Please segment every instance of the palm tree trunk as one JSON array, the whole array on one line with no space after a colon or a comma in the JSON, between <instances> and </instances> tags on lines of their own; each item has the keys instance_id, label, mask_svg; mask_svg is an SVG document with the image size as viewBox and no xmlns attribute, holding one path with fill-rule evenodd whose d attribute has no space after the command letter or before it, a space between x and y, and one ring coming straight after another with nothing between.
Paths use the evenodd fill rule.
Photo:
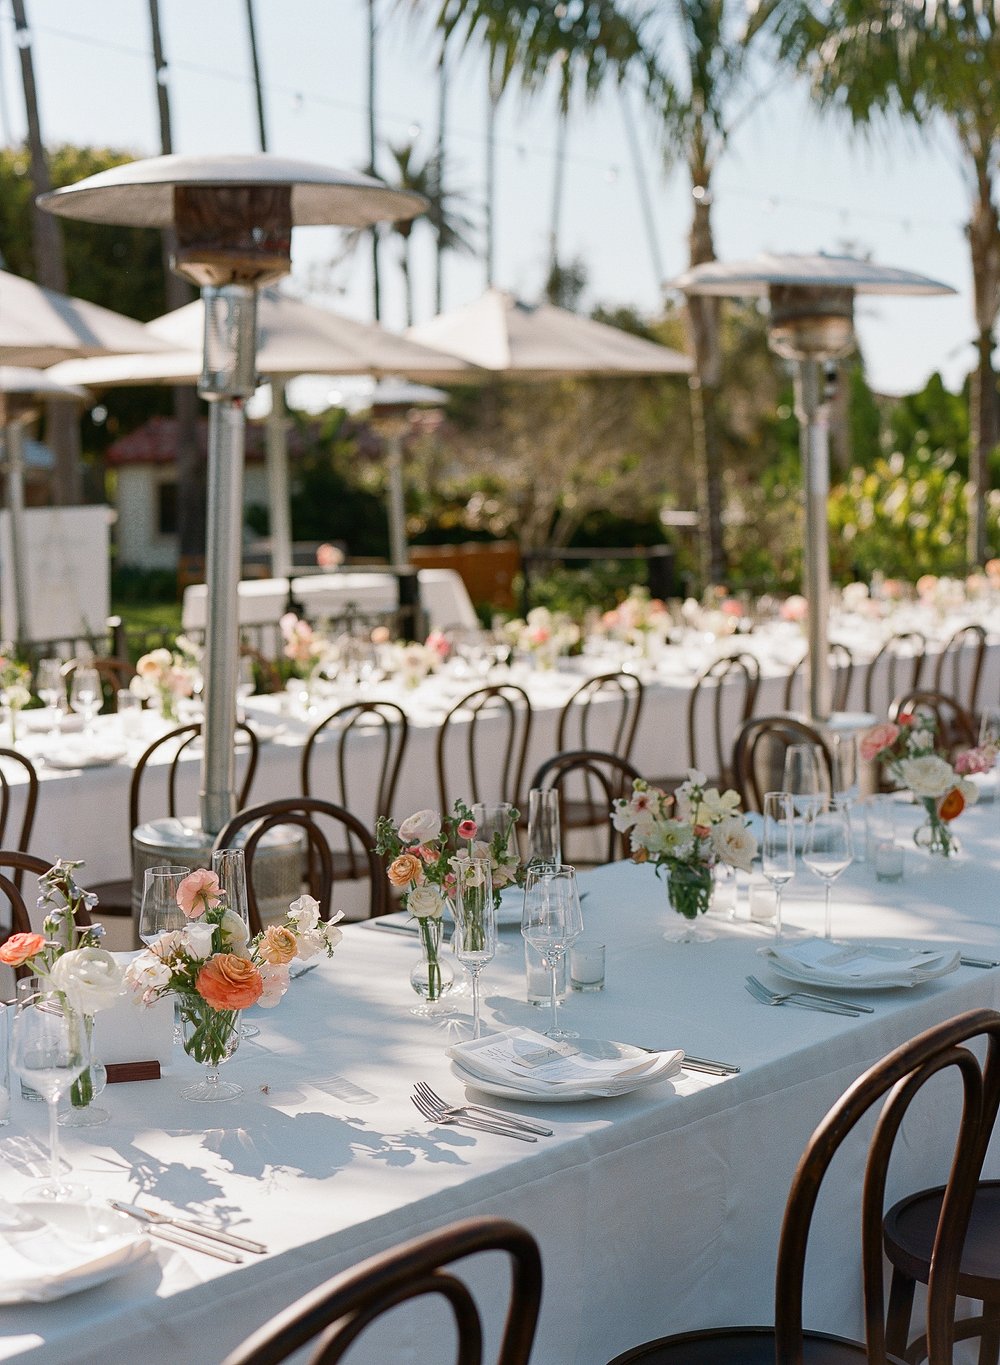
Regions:
<instances>
[{"instance_id":1,"label":"palm tree trunk","mask_svg":"<svg viewBox=\"0 0 1000 1365\"><path fill-rule=\"evenodd\" d=\"M369 151L368 173L375 177L377 154L377 41L376 0L367 0L368 36L367 65L367 96ZM376 322L381 321L381 299L379 253L379 233L377 224L371 228L372 259L372 294L373 316Z\"/></svg>"},{"instance_id":2,"label":"palm tree trunk","mask_svg":"<svg viewBox=\"0 0 1000 1365\"><path fill-rule=\"evenodd\" d=\"M486 162L485 169L485 282L487 288L492 288L495 282L496 208L496 116L500 93L499 83L491 69L488 76L486 134L485 143Z\"/></svg>"},{"instance_id":3,"label":"palm tree trunk","mask_svg":"<svg viewBox=\"0 0 1000 1365\"><path fill-rule=\"evenodd\" d=\"M559 274L559 247L561 232L561 218L564 195L566 159L568 132L568 107L562 103L559 110L549 237L549 280L553 285L557 282Z\"/></svg>"},{"instance_id":4,"label":"palm tree trunk","mask_svg":"<svg viewBox=\"0 0 1000 1365\"><path fill-rule=\"evenodd\" d=\"M247 24L255 93L255 102L260 149L263 153L267 151L267 138L263 89L255 22L253 0L246 0Z\"/></svg>"},{"instance_id":5,"label":"palm tree trunk","mask_svg":"<svg viewBox=\"0 0 1000 1365\"><path fill-rule=\"evenodd\" d=\"M83 502L83 482L78 408L75 403L49 402L46 406L46 436L55 453L54 500L59 505L75 505ZM41 130L30 34L24 0L12 0L24 94L33 199L52 188ZM32 212L33 251L37 281L43 286L66 293L67 282L61 222L56 216L42 211L33 203Z\"/></svg>"},{"instance_id":6,"label":"palm tree trunk","mask_svg":"<svg viewBox=\"0 0 1000 1365\"><path fill-rule=\"evenodd\" d=\"M446 134L448 89L447 34L442 34L438 68L438 118L436 151L438 188L442 206L446 203ZM443 243L443 233L438 230L435 249L435 315L443 312L443 274L445 251Z\"/></svg>"},{"instance_id":7,"label":"palm tree trunk","mask_svg":"<svg viewBox=\"0 0 1000 1365\"><path fill-rule=\"evenodd\" d=\"M977 198L967 230L970 244L977 332L976 343L978 359L972 378L968 495L969 501L967 556L970 567L981 566L987 558L986 498L990 486L989 459L1000 441L1000 415L998 411L997 378L992 358L995 341L994 331L1000 307L1000 221L993 200L988 158L976 157Z\"/></svg>"},{"instance_id":8,"label":"palm tree trunk","mask_svg":"<svg viewBox=\"0 0 1000 1365\"><path fill-rule=\"evenodd\" d=\"M698 470L701 572L703 584L723 582L726 571L722 518L722 464L718 425L717 406L721 373L721 356L719 332L719 299L708 295L690 295L687 301L687 317L695 368L690 380L693 431ZM689 262L692 267L715 259L710 214L709 174L703 170L700 176L692 175L693 184L704 192L695 200L692 224L689 236Z\"/></svg>"}]
</instances>

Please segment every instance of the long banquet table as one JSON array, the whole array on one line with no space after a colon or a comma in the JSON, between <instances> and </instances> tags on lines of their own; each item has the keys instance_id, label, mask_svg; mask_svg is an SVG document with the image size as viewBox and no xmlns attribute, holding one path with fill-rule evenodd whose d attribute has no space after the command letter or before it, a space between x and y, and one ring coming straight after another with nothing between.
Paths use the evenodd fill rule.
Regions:
<instances>
[{"instance_id":1,"label":"long banquet table","mask_svg":"<svg viewBox=\"0 0 1000 1365\"><path fill-rule=\"evenodd\" d=\"M628 1345L666 1331L771 1318L776 1237L791 1174L808 1135L828 1106L867 1065L932 1023L972 1007L1000 1005L1000 971L967 967L913 989L859 994L876 1012L856 1019L757 1004L742 987L751 969L775 981L756 954L770 939L740 904L735 921L713 917L714 941L689 945L667 944L661 934L672 915L653 869L625 863L584 874L586 932L608 943L607 989L600 995L570 996L564 1017L584 1035L685 1050L738 1064L742 1072L728 1080L689 1073L616 1100L525 1106L556 1130L536 1145L423 1122L407 1098L418 1078L457 1101L463 1093L444 1052L462 1020L414 1018L408 972L418 950L413 938L370 925L349 926L334 958L296 982L276 1011L253 1011L261 1036L242 1045L226 1070L246 1088L244 1098L214 1107L190 1105L178 1093L196 1066L178 1054L160 1081L114 1086L103 1098L113 1117L105 1128L64 1130L64 1153L95 1195L185 1208L269 1244L270 1254L237 1267L160 1245L152 1262L104 1286L58 1302L0 1309L0 1358L80 1365L118 1360L209 1365L284 1304L368 1254L461 1217L494 1212L525 1223L540 1241L546 1279L535 1365L597 1365ZM854 865L834 887L834 935L962 945L985 957L1000 957L1000 805L982 803L959 821L966 854L958 864L938 864L911 848L903 883L880 886L865 863ZM810 1253L806 1322L818 1328L854 1335L861 1331L856 1204L862 1157L854 1148L840 1155L818 1210ZM890 1198L943 1177L948 1151L939 1095L908 1117L890 1179ZM44 1116L37 1106L15 1101L12 1126L0 1135L0 1196L15 1200L44 1159ZM545 1023L525 999L521 942L515 928L502 931L511 948L486 969L485 1026ZM394 1315L357 1359L370 1365L408 1365L442 1358L442 1326L420 1313L417 1322ZM820 886L801 868L785 896L786 921L797 931L816 933L822 923ZM478 1267L473 1282L489 1305L495 1298L500 1261Z\"/></svg>"}]
</instances>

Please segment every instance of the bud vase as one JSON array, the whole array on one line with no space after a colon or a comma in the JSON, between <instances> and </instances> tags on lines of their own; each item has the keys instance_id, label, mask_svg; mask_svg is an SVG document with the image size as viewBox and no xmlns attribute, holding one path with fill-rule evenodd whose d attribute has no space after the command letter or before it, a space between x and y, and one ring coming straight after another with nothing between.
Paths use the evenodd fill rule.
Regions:
<instances>
[{"instance_id":1,"label":"bud vase","mask_svg":"<svg viewBox=\"0 0 1000 1365\"><path fill-rule=\"evenodd\" d=\"M62 1127L84 1127L101 1125L109 1121L110 1115L108 1110L93 1103L94 1099L104 1091L107 1083L107 1072L105 1066L93 1054L94 1015L84 1015L83 1020L89 1064L73 1083L69 1092L69 1107L60 1113L58 1121Z\"/></svg>"},{"instance_id":2,"label":"bud vase","mask_svg":"<svg viewBox=\"0 0 1000 1365\"><path fill-rule=\"evenodd\" d=\"M914 831L914 842L917 847L936 857L947 859L957 858L961 851L961 846L949 823L943 820L938 813L936 800L929 798L922 800L926 813L925 821Z\"/></svg>"},{"instance_id":3,"label":"bud vase","mask_svg":"<svg viewBox=\"0 0 1000 1365\"><path fill-rule=\"evenodd\" d=\"M687 943L707 941L714 937L712 933L697 925L694 921L706 913L711 903L714 886L713 871L710 865L701 863L687 864L679 863L670 868L666 878L668 899L672 908L681 918L681 923L668 928L663 935L670 942Z\"/></svg>"},{"instance_id":4,"label":"bud vase","mask_svg":"<svg viewBox=\"0 0 1000 1365\"><path fill-rule=\"evenodd\" d=\"M241 1096L244 1090L236 1083L222 1080L219 1075L219 1067L231 1058L240 1043L240 1010L224 1011L214 1009L199 994L182 994L177 997L184 1051L206 1069L204 1079L181 1090L182 1097L191 1101L209 1102L227 1100Z\"/></svg>"},{"instance_id":5,"label":"bud vase","mask_svg":"<svg viewBox=\"0 0 1000 1365\"><path fill-rule=\"evenodd\" d=\"M418 918L419 936L422 954L410 973L411 986L422 1002L410 1011L421 1016L445 1014L451 1012L452 1005L446 998L452 987L454 979L454 970L447 960L442 960L440 949L442 933L442 919L429 916Z\"/></svg>"}]
</instances>

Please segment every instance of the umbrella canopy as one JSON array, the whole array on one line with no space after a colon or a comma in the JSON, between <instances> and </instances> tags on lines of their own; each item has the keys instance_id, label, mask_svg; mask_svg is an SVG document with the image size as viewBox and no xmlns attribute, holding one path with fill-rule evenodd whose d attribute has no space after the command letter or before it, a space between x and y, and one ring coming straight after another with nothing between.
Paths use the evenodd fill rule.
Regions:
<instances>
[{"instance_id":1,"label":"umbrella canopy","mask_svg":"<svg viewBox=\"0 0 1000 1365\"><path fill-rule=\"evenodd\" d=\"M543 380L573 375L598 376L689 374L692 368L691 359L682 353L549 304L529 305L502 291L491 288L471 304L408 329L406 337L458 357L489 372L520 378Z\"/></svg>"},{"instance_id":2,"label":"umbrella canopy","mask_svg":"<svg viewBox=\"0 0 1000 1365\"><path fill-rule=\"evenodd\" d=\"M166 350L166 343L149 333L141 323L94 304L64 295L7 272L0 271L0 361L12 365L46 367L70 357L99 356L117 352L151 352Z\"/></svg>"},{"instance_id":3,"label":"umbrella canopy","mask_svg":"<svg viewBox=\"0 0 1000 1365\"><path fill-rule=\"evenodd\" d=\"M257 312L258 339L257 368L261 374L277 378L309 373L391 375L405 375L441 383L467 382L476 373L471 365L456 356L440 353L372 324L357 322L316 306L298 302L274 288L260 291ZM204 305L200 299L146 324L146 332L159 353L122 355L60 365L50 372L59 382L86 383L95 387L163 383L196 383L201 376Z\"/></svg>"}]
</instances>

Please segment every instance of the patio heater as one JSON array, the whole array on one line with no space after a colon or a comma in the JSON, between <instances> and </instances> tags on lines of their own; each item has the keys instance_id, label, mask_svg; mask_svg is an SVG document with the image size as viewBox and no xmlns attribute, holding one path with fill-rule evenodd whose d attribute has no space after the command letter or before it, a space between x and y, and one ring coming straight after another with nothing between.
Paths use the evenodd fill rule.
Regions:
<instances>
[{"instance_id":1,"label":"patio heater","mask_svg":"<svg viewBox=\"0 0 1000 1365\"><path fill-rule=\"evenodd\" d=\"M804 591L808 601L808 708L810 721L824 725L830 721L832 697L828 642L829 589L828 515L829 470L829 401L825 389L824 367L854 350L854 300L857 293L927 295L955 293L949 286L914 273L844 256L823 255L764 255L744 263L709 262L686 271L672 283L686 293L728 296L768 296L770 307L768 339L772 351L795 363L795 410L799 423L805 508Z\"/></svg>"},{"instance_id":2,"label":"patio heater","mask_svg":"<svg viewBox=\"0 0 1000 1365\"><path fill-rule=\"evenodd\" d=\"M384 220L407 220L427 206L422 196L396 191L371 177L270 154L212 156L171 155L128 163L41 196L39 206L58 215L101 223L175 230L177 244L172 269L201 288L204 305L203 366L198 393L210 403L206 569L207 597L204 741L201 783L201 830L208 837L218 832L235 811L234 738L239 635L238 587L241 565L245 404L256 388L256 301L259 288L291 271L291 231L294 226L335 225L364 229Z\"/></svg>"}]
</instances>

